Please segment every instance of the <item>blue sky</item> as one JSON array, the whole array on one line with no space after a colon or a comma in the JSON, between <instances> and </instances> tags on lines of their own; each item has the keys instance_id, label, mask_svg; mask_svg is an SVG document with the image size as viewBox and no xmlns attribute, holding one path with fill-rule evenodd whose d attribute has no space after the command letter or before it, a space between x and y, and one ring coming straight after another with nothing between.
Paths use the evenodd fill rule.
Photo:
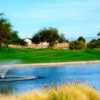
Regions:
<instances>
[{"instance_id":1,"label":"blue sky","mask_svg":"<svg viewBox=\"0 0 100 100\"><path fill-rule=\"evenodd\" d=\"M64 33L67 38L74 38L79 36L90 37L95 37L98 31L99 33L100 29L100 0L0 0L0 12L3 12L12 24L14 29L19 31L19 35L24 38L26 37L30 37L39 30L45 27L53 27L58 28L58 29L60 33Z\"/></svg>"}]
</instances>

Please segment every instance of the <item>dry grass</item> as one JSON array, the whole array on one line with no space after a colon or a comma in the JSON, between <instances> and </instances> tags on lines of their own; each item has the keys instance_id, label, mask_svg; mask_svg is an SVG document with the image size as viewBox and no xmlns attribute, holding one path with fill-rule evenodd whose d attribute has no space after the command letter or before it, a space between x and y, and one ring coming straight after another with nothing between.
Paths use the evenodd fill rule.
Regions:
<instances>
[{"instance_id":1,"label":"dry grass","mask_svg":"<svg viewBox=\"0 0 100 100\"><path fill-rule=\"evenodd\" d=\"M56 87L51 89L46 89L39 91L33 91L29 93L24 94L16 96L12 95L14 96L8 95L0 95L0 100L100 100L100 96L99 91L98 93L95 89L88 87L90 86L86 86L81 84L71 84L69 85L64 85L60 87Z\"/></svg>"}]
</instances>

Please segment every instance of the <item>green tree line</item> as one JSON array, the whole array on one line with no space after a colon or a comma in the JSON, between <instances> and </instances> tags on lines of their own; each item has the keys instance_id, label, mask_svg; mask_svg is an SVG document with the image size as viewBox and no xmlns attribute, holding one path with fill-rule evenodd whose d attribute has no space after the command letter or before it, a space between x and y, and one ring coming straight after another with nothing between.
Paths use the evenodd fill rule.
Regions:
<instances>
[{"instance_id":1,"label":"green tree line","mask_svg":"<svg viewBox=\"0 0 100 100\"><path fill-rule=\"evenodd\" d=\"M50 28L45 28L41 30L39 30L36 34L35 32L35 36L34 34L32 38L31 37L32 42L37 44L43 42L47 42L49 43L49 47L53 47L54 44L58 42L61 43L61 42L65 42L69 43L69 49L77 49L92 48L100 48L100 31L97 35L98 37L97 39L93 39L89 42L87 43L84 37L80 36L82 37L80 37L76 40L72 41L68 41L63 34L59 34L58 30L56 28L48 27ZM22 45L26 45L26 42L18 36L18 32L14 30L13 29L11 24L4 16L4 14L0 13L0 47L6 47L10 44Z\"/></svg>"}]
</instances>

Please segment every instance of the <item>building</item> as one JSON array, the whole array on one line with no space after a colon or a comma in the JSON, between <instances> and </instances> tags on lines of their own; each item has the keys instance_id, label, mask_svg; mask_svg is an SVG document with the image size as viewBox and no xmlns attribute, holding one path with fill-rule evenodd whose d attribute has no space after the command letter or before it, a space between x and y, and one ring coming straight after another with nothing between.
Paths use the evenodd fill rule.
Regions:
<instances>
[{"instance_id":1,"label":"building","mask_svg":"<svg viewBox=\"0 0 100 100\"><path fill-rule=\"evenodd\" d=\"M54 44L53 48L56 49L68 49L69 47L69 43L68 42L64 42L62 43L58 43Z\"/></svg>"}]
</instances>

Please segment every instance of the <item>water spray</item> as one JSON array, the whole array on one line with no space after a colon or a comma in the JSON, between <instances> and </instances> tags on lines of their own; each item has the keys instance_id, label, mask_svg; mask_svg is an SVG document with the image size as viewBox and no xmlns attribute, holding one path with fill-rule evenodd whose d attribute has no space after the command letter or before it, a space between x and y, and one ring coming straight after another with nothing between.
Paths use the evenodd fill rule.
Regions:
<instances>
[{"instance_id":1,"label":"water spray","mask_svg":"<svg viewBox=\"0 0 100 100\"><path fill-rule=\"evenodd\" d=\"M19 60L15 60L17 61L12 61L8 63L7 62L0 64L0 78L4 79L5 78L7 73L10 69L14 68L15 67L11 65L14 64L16 64L20 62Z\"/></svg>"}]
</instances>

